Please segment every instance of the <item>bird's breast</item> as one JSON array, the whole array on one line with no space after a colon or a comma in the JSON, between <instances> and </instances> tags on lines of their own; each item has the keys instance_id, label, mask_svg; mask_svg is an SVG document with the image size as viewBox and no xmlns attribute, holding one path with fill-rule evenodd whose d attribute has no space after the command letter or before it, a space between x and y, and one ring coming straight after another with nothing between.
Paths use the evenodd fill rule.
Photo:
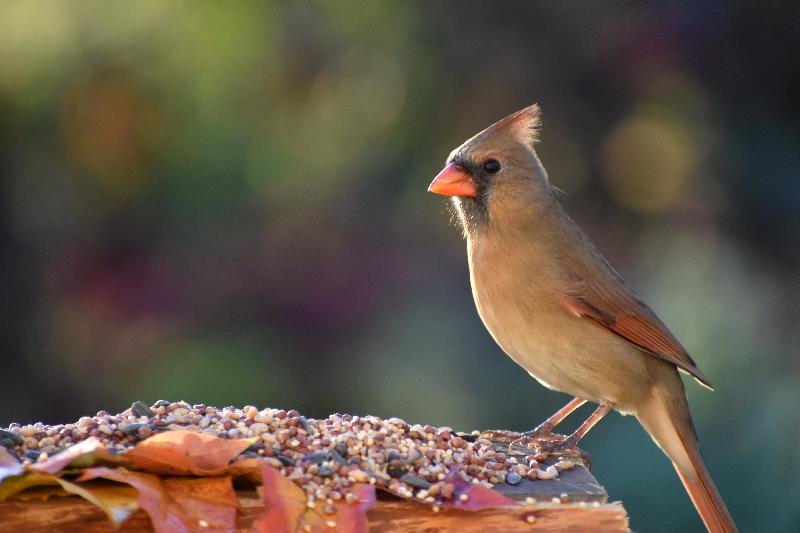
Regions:
<instances>
[{"instance_id":1,"label":"bird's breast","mask_svg":"<svg viewBox=\"0 0 800 533\"><path fill-rule=\"evenodd\" d=\"M564 313L560 310L554 293L546 288L554 285L550 272L536 261L519 253L515 254L513 249L495 250L475 247L470 253L470 275L473 295L478 313L491 335L505 352L530 372L535 372L540 358L546 358L550 349L557 341L552 334L558 327Z\"/></svg>"},{"instance_id":2,"label":"bird's breast","mask_svg":"<svg viewBox=\"0 0 800 533\"><path fill-rule=\"evenodd\" d=\"M641 355L635 348L586 319L577 317L565 310L557 300L557 287L561 286L557 269L538 263L535 259L519 255L515 258L513 253L492 254L480 249L472 249L470 253L470 276L476 308L488 331L503 351L545 386L593 401L611 401L625 404L625 387L633 375L645 373Z\"/></svg>"}]
</instances>

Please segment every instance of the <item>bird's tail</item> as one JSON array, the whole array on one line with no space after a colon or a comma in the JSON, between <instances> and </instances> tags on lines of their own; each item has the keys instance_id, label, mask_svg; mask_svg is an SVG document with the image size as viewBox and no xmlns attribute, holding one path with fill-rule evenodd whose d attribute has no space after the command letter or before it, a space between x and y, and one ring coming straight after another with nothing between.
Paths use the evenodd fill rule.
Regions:
<instances>
[{"instance_id":1,"label":"bird's tail","mask_svg":"<svg viewBox=\"0 0 800 533\"><path fill-rule=\"evenodd\" d=\"M709 532L714 533L730 533L738 531L733 519L715 486L703 460L689 412L685 395L681 384L679 398L663 389L656 389L651 401L639 408L636 416L653 439L671 460L696 509Z\"/></svg>"}]
</instances>

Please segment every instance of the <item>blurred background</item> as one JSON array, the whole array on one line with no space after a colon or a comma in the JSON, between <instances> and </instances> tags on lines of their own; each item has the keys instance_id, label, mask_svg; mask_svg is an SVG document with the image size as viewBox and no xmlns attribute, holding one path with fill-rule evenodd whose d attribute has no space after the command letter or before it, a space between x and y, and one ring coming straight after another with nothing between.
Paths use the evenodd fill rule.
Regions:
<instances>
[{"instance_id":1,"label":"blurred background","mask_svg":"<svg viewBox=\"0 0 800 533\"><path fill-rule=\"evenodd\" d=\"M800 4L735 2L308 2L286 3L141 2L130 4L21 0L0 5L0 313L0 427L13 422L65 422L100 410L121 411L135 400L184 399L190 402L296 408L312 418L338 412L392 416L467 430L494 427L529 429L569 399L539 386L497 348L476 316L469 287L464 245L441 199L425 191L451 149L495 120L535 101L542 105L544 125L538 150L571 213L609 259L681 339L718 391L686 383L708 464L742 531L796 531L800 521L798 453L800 390L800 277L800 53ZM633 419L611 415L584 442L612 499L624 500L636 531L700 531L702 527L671 466ZM563 427L570 431L590 406Z\"/></svg>"}]
</instances>

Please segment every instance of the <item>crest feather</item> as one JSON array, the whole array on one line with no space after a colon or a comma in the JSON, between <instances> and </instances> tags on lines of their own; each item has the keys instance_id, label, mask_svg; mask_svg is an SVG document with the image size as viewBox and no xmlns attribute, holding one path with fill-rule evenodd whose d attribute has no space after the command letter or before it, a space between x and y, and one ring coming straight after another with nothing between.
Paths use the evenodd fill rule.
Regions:
<instances>
[{"instance_id":1,"label":"crest feather","mask_svg":"<svg viewBox=\"0 0 800 533\"><path fill-rule=\"evenodd\" d=\"M487 129L493 131L506 130L510 132L521 141L526 143L533 144L539 141L539 133L541 126L541 111L538 104L534 104L515 112L502 119Z\"/></svg>"}]
</instances>

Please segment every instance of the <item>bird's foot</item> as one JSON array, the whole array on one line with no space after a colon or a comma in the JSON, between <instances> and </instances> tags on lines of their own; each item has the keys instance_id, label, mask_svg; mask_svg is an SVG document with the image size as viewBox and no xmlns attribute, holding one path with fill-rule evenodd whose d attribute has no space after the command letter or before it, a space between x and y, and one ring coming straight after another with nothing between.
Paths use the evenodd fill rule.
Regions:
<instances>
[{"instance_id":1,"label":"bird's foot","mask_svg":"<svg viewBox=\"0 0 800 533\"><path fill-rule=\"evenodd\" d=\"M562 435L553 434L550 428L544 428L538 427L533 430L524 432L518 432L507 430L485 430L480 434L479 439L490 441L496 448L506 447L509 453L519 455L531 455L539 454L543 456L548 455L551 450L555 451L559 444L566 441L569 437Z\"/></svg>"},{"instance_id":2,"label":"bird's foot","mask_svg":"<svg viewBox=\"0 0 800 533\"><path fill-rule=\"evenodd\" d=\"M572 436L568 436L550 433L531 432L524 433L518 438L512 441L509 445L509 451L521 451L522 453L534 451L538 453L542 452L549 454L557 452L571 451L577 449L577 442L579 441Z\"/></svg>"},{"instance_id":3,"label":"bird's foot","mask_svg":"<svg viewBox=\"0 0 800 533\"><path fill-rule=\"evenodd\" d=\"M480 434L479 439L489 441L495 446L507 446L509 452L519 455L528 455L542 452L543 453L558 452L573 449L577 443L577 439L572 436L553 434L549 428L537 428L531 431L523 432L517 432L506 430L486 430Z\"/></svg>"},{"instance_id":4,"label":"bird's foot","mask_svg":"<svg viewBox=\"0 0 800 533\"><path fill-rule=\"evenodd\" d=\"M519 455L532 456L540 462L553 455L566 455L579 456L587 469L591 469L591 460L589 454L577 447L579 439L576 435L567 436L558 434L530 432L512 441L508 447L508 452L513 455Z\"/></svg>"},{"instance_id":5,"label":"bird's foot","mask_svg":"<svg viewBox=\"0 0 800 533\"><path fill-rule=\"evenodd\" d=\"M488 440L494 445L508 444L526 435L523 433L507 430L497 430L486 430L480 433L478 438L481 440Z\"/></svg>"},{"instance_id":6,"label":"bird's foot","mask_svg":"<svg viewBox=\"0 0 800 533\"><path fill-rule=\"evenodd\" d=\"M509 443L509 445L526 439L533 440L540 439L547 440L551 440L555 437L552 432L553 425L544 423L529 431L523 432L518 432L507 430L485 430L479 436L480 439L486 439L494 443L501 444Z\"/></svg>"}]
</instances>

